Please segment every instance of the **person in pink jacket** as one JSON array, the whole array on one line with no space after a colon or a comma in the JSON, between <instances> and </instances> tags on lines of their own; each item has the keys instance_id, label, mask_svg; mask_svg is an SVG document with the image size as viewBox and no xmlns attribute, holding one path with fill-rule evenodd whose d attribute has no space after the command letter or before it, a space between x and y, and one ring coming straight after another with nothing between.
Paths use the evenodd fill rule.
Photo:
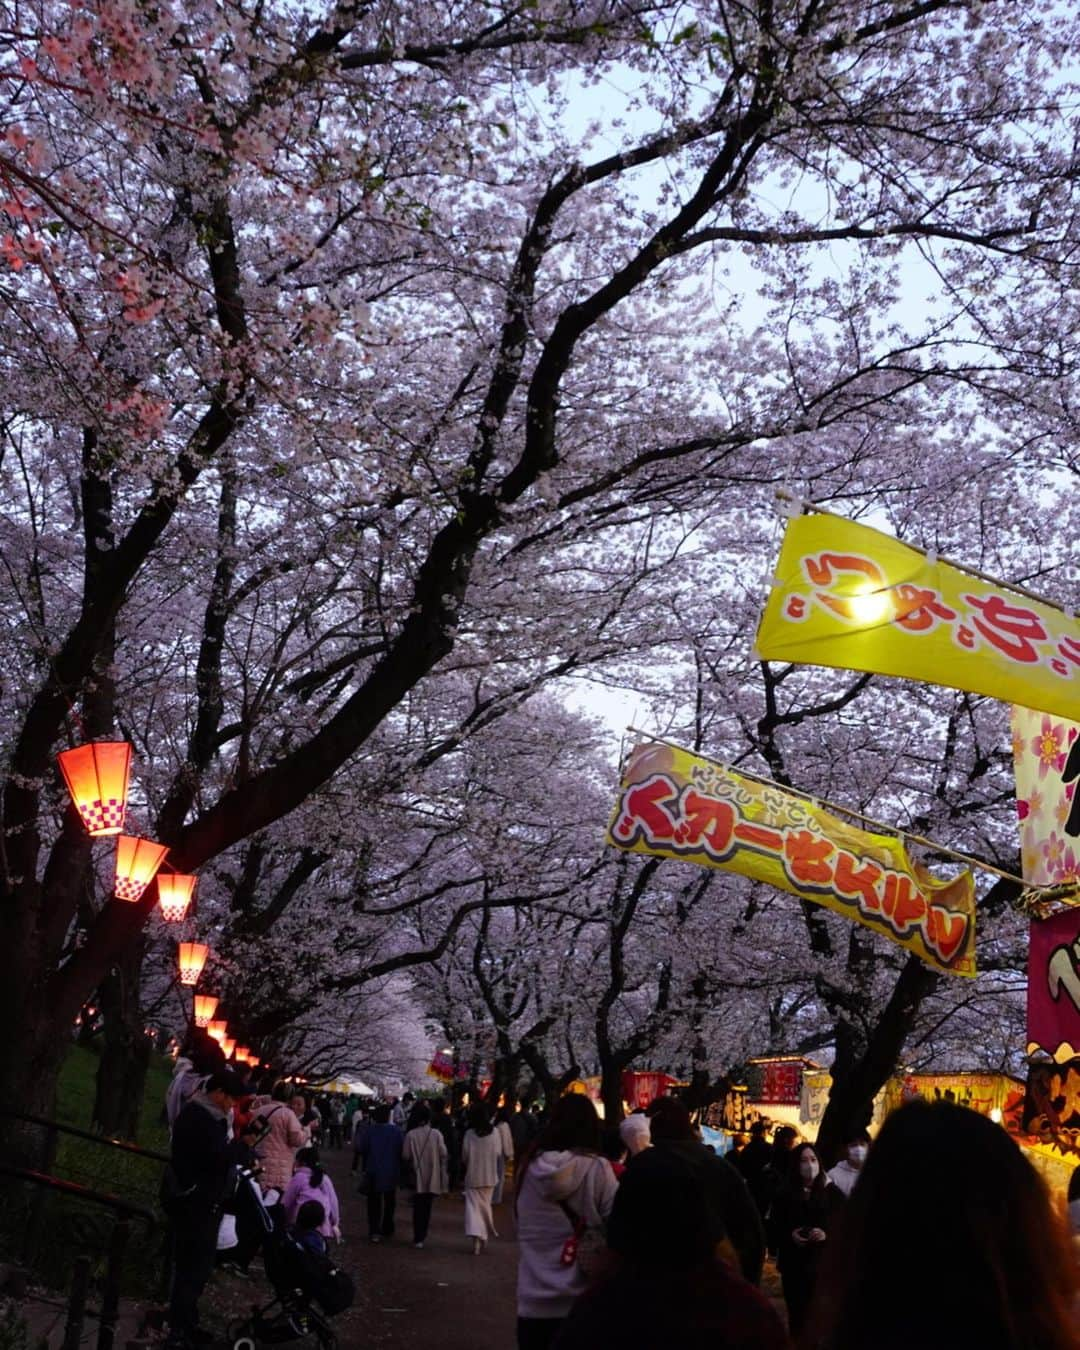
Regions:
<instances>
[{"instance_id":1,"label":"person in pink jacket","mask_svg":"<svg viewBox=\"0 0 1080 1350\"><path fill-rule=\"evenodd\" d=\"M283 1082L274 1086L271 1101L257 1108L252 1117L252 1122L265 1132L256 1148L262 1167L259 1179L265 1193L271 1189L283 1192L292 1178L296 1150L308 1142L308 1134L288 1105L290 1090Z\"/></svg>"},{"instance_id":2,"label":"person in pink jacket","mask_svg":"<svg viewBox=\"0 0 1080 1350\"><path fill-rule=\"evenodd\" d=\"M289 1227L295 1225L300 1206L311 1199L322 1204L325 1217L317 1231L326 1239L341 1237L339 1203L332 1180L324 1172L318 1160L318 1150L312 1146L300 1150L296 1158L296 1170L285 1189L282 1201L285 1221Z\"/></svg>"}]
</instances>

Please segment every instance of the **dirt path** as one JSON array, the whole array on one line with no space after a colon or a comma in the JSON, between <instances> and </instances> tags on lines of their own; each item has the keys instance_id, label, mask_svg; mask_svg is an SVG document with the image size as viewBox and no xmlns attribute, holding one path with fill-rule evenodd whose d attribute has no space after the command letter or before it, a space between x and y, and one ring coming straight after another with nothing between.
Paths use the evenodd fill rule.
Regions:
<instances>
[{"instance_id":1,"label":"dirt path","mask_svg":"<svg viewBox=\"0 0 1080 1350\"><path fill-rule=\"evenodd\" d=\"M359 1305L338 1322L342 1348L368 1346L393 1350L513 1350L515 1343L515 1289L517 1245L513 1237L513 1218L509 1201L495 1208L495 1222L500 1234L480 1257L474 1257L464 1231L464 1203L457 1194L436 1200L429 1234L423 1250L412 1248L411 1210L404 1193L399 1193L395 1239L374 1246L367 1241L366 1202L354 1194L344 1153L329 1155L329 1169L337 1186L343 1214L346 1268L358 1275Z\"/></svg>"},{"instance_id":2,"label":"dirt path","mask_svg":"<svg viewBox=\"0 0 1080 1350\"><path fill-rule=\"evenodd\" d=\"M501 1237L491 1241L483 1256L474 1257L464 1231L464 1203L458 1194L436 1200L429 1235L422 1251L412 1247L412 1212L405 1192L399 1192L394 1239L374 1245L368 1241L365 1198L356 1195L350 1170L351 1151L326 1151L323 1161L336 1186L341 1207L344 1244L331 1252L356 1281L357 1295L353 1308L332 1320L342 1350L514 1350L517 1246L513 1236L513 1216L509 1201L495 1208L495 1221ZM216 1276L207 1297L214 1322L220 1325L236 1317L237 1311L270 1297L259 1262L252 1264L253 1281L242 1283L223 1273Z\"/></svg>"}]
</instances>

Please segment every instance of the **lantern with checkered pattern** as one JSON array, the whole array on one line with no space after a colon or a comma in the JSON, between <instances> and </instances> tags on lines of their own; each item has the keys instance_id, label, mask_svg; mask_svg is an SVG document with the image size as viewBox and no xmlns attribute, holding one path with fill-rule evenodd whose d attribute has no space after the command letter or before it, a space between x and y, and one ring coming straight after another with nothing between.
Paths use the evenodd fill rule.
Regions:
<instances>
[{"instance_id":1,"label":"lantern with checkered pattern","mask_svg":"<svg viewBox=\"0 0 1080 1350\"><path fill-rule=\"evenodd\" d=\"M117 899L128 902L137 902L157 873L168 851L167 847L150 840L121 834L117 841L114 893Z\"/></svg>"},{"instance_id":2,"label":"lantern with checkered pattern","mask_svg":"<svg viewBox=\"0 0 1080 1350\"><path fill-rule=\"evenodd\" d=\"M199 943L180 943L178 954L179 977L180 983L189 986L196 985L206 963L209 952L208 945Z\"/></svg>"},{"instance_id":3,"label":"lantern with checkered pattern","mask_svg":"<svg viewBox=\"0 0 1080 1350\"><path fill-rule=\"evenodd\" d=\"M159 875L157 879L159 900L162 917L169 922L180 922L185 917L193 895L197 878L193 875L172 873Z\"/></svg>"},{"instance_id":4,"label":"lantern with checkered pattern","mask_svg":"<svg viewBox=\"0 0 1080 1350\"><path fill-rule=\"evenodd\" d=\"M58 754L57 759L71 797L89 834L94 837L122 834L126 809L132 747L127 741L90 743Z\"/></svg>"}]
</instances>

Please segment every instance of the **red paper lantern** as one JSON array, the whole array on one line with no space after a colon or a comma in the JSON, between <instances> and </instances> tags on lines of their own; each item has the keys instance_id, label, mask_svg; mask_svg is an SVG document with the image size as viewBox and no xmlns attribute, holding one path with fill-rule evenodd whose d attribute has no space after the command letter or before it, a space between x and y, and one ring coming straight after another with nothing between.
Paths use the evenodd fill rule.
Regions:
<instances>
[{"instance_id":1,"label":"red paper lantern","mask_svg":"<svg viewBox=\"0 0 1080 1350\"><path fill-rule=\"evenodd\" d=\"M224 1019L219 1021L210 1021L207 1027L207 1031L209 1036L220 1044L224 1041L227 1031L227 1023Z\"/></svg>"},{"instance_id":2,"label":"red paper lantern","mask_svg":"<svg viewBox=\"0 0 1080 1350\"><path fill-rule=\"evenodd\" d=\"M189 986L194 986L197 982L205 965L209 952L208 945L199 943L181 943L179 946L178 959L180 983Z\"/></svg>"},{"instance_id":3,"label":"red paper lantern","mask_svg":"<svg viewBox=\"0 0 1080 1350\"><path fill-rule=\"evenodd\" d=\"M132 746L127 742L102 742L92 743L59 753L57 759L70 795L90 835L96 837L120 834L123 829L127 798Z\"/></svg>"},{"instance_id":4,"label":"red paper lantern","mask_svg":"<svg viewBox=\"0 0 1080 1350\"><path fill-rule=\"evenodd\" d=\"M219 1004L219 998L208 995L196 995L194 999L194 1019L196 1027L208 1028Z\"/></svg>"},{"instance_id":5,"label":"red paper lantern","mask_svg":"<svg viewBox=\"0 0 1080 1350\"><path fill-rule=\"evenodd\" d=\"M178 922L183 920L192 899L197 879L196 876L176 873L158 874L157 880L159 900L162 916L167 922Z\"/></svg>"},{"instance_id":6,"label":"red paper lantern","mask_svg":"<svg viewBox=\"0 0 1080 1350\"><path fill-rule=\"evenodd\" d=\"M168 848L153 841L121 834L117 841L117 847L114 892L117 899L129 902L138 901L164 861Z\"/></svg>"}]
</instances>

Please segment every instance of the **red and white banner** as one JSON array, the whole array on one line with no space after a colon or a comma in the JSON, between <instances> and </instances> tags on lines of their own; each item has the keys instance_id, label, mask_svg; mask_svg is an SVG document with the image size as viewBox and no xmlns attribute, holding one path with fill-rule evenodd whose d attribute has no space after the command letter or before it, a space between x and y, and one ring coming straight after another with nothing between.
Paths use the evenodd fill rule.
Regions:
<instances>
[{"instance_id":1,"label":"red and white banner","mask_svg":"<svg viewBox=\"0 0 1080 1350\"><path fill-rule=\"evenodd\" d=\"M1027 997L1028 1053L1040 1048L1060 1062L1065 1062L1080 1053L1080 908L1074 908L1052 918L1033 922L1031 926Z\"/></svg>"}]
</instances>

